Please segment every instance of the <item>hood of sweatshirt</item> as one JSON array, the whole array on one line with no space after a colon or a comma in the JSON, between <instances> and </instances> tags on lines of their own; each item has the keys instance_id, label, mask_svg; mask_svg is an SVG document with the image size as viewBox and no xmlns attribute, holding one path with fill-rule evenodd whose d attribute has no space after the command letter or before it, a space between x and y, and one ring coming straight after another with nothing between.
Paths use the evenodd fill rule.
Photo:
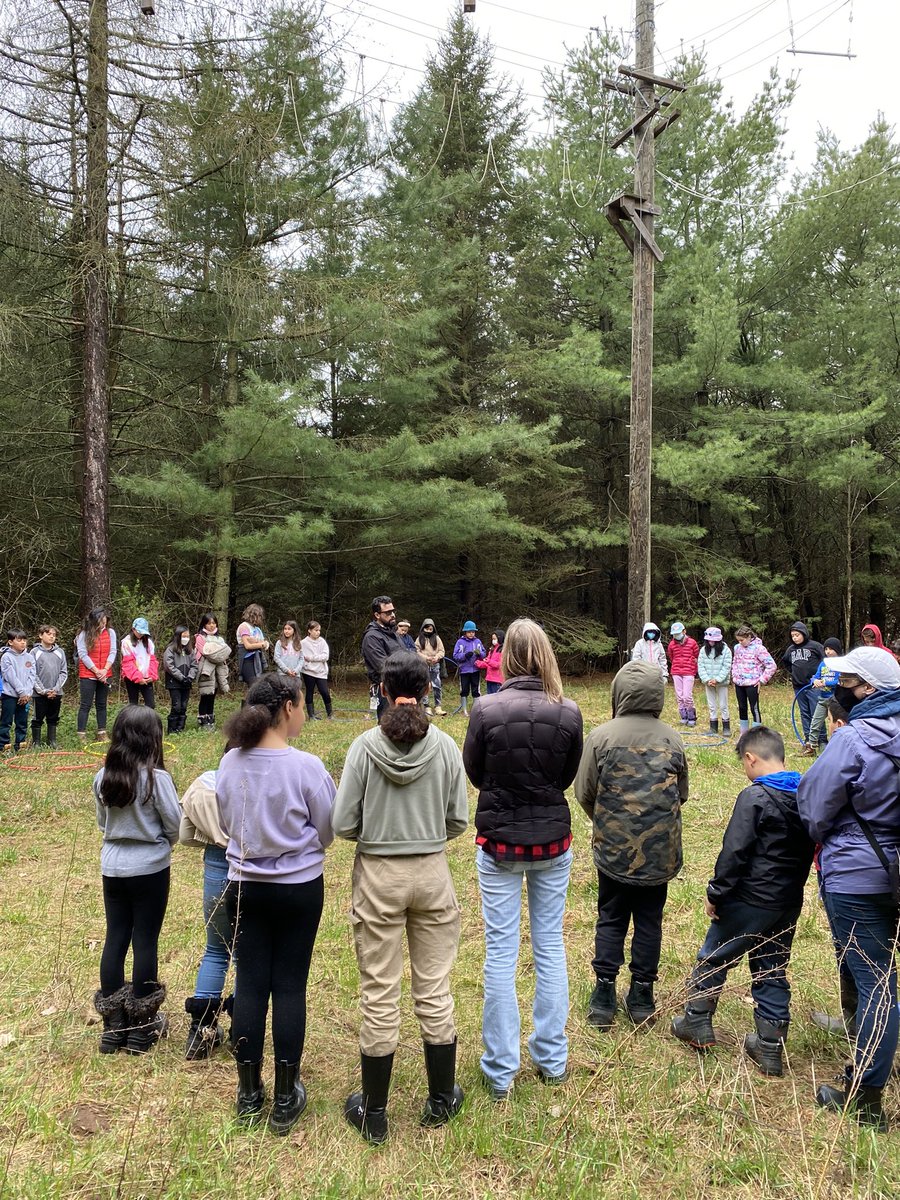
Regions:
<instances>
[{"instance_id":1,"label":"hood of sweatshirt","mask_svg":"<svg viewBox=\"0 0 900 1200\"><path fill-rule=\"evenodd\" d=\"M882 633L880 629L877 625L871 623L863 626L860 634L865 634L867 631L872 633L874 637L876 646L883 649L885 648Z\"/></svg>"},{"instance_id":2,"label":"hood of sweatshirt","mask_svg":"<svg viewBox=\"0 0 900 1200\"><path fill-rule=\"evenodd\" d=\"M411 744L398 745L387 738L379 728L373 730L363 738L363 747L368 758L394 785L403 786L414 782L423 776L439 752L439 736L432 736L432 730L422 739Z\"/></svg>"},{"instance_id":3,"label":"hood of sweatshirt","mask_svg":"<svg viewBox=\"0 0 900 1200\"><path fill-rule=\"evenodd\" d=\"M660 641L660 627L651 621L644 624L642 631L642 639L648 631L655 631L657 635L656 641Z\"/></svg>"},{"instance_id":4,"label":"hood of sweatshirt","mask_svg":"<svg viewBox=\"0 0 900 1200\"><path fill-rule=\"evenodd\" d=\"M659 669L655 664L638 661L632 661L625 664L617 673L612 683L612 710L614 718L636 713L649 713L658 718L662 711L665 699L665 684Z\"/></svg>"},{"instance_id":5,"label":"hood of sweatshirt","mask_svg":"<svg viewBox=\"0 0 900 1200\"><path fill-rule=\"evenodd\" d=\"M809 640L809 633L808 628L804 622L800 621L796 621L791 625L790 630L791 632L798 631L803 635L804 642Z\"/></svg>"}]
</instances>

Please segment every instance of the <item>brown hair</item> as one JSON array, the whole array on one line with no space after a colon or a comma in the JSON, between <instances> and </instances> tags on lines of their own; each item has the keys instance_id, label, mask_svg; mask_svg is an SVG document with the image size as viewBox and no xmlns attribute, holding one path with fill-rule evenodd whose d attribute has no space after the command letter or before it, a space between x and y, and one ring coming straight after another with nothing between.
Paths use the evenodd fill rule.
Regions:
<instances>
[{"instance_id":1,"label":"brown hair","mask_svg":"<svg viewBox=\"0 0 900 1200\"><path fill-rule=\"evenodd\" d=\"M748 624L744 624L737 628L735 635L736 638L747 637L754 638L756 635L753 629Z\"/></svg>"},{"instance_id":2,"label":"brown hair","mask_svg":"<svg viewBox=\"0 0 900 1200\"><path fill-rule=\"evenodd\" d=\"M253 625L261 628L265 619L265 612L262 606L254 603L251 603L246 606L242 614L242 620L247 621Z\"/></svg>"},{"instance_id":3,"label":"brown hair","mask_svg":"<svg viewBox=\"0 0 900 1200\"><path fill-rule=\"evenodd\" d=\"M419 702L428 691L429 681L428 669L423 659L416 653L405 650L391 654L383 663L382 680L385 692L392 704L382 718L380 729L394 743L409 743L421 740L428 734L429 722ZM395 703L403 699L406 703Z\"/></svg>"},{"instance_id":4,"label":"brown hair","mask_svg":"<svg viewBox=\"0 0 900 1200\"><path fill-rule=\"evenodd\" d=\"M521 618L512 622L506 632L501 661L501 668L506 679L522 676L535 676L541 679L546 697L552 702L558 703L563 700L563 689L557 660L549 640L541 626L528 618Z\"/></svg>"},{"instance_id":5,"label":"brown hair","mask_svg":"<svg viewBox=\"0 0 900 1200\"><path fill-rule=\"evenodd\" d=\"M302 639L300 632L298 623L293 620L287 620L283 622L282 633L278 639L283 641L283 628L288 627L292 628L292 637L290 643L295 651L300 651Z\"/></svg>"}]
</instances>

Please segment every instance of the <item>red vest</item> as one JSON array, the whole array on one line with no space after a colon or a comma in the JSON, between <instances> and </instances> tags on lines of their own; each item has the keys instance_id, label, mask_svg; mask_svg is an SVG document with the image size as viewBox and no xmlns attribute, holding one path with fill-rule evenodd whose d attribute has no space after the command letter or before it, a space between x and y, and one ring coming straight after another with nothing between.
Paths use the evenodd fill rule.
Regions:
<instances>
[{"instance_id":1,"label":"red vest","mask_svg":"<svg viewBox=\"0 0 900 1200\"><path fill-rule=\"evenodd\" d=\"M96 641L88 648L88 654L95 666L101 670L105 667L110 651L110 637L108 629L103 629L99 634ZM79 678L96 679L95 675L89 670L79 658Z\"/></svg>"}]
</instances>

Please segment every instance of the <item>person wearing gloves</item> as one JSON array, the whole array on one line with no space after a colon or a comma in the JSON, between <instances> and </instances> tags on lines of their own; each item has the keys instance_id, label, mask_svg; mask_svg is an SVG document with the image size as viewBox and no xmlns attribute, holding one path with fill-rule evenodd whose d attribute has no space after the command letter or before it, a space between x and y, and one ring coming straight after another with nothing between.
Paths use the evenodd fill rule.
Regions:
<instances>
[{"instance_id":1,"label":"person wearing gloves","mask_svg":"<svg viewBox=\"0 0 900 1200\"><path fill-rule=\"evenodd\" d=\"M849 725L833 738L802 778L798 790L798 810L811 838L822 845L819 856L822 895L840 965L851 974L858 993L853 1061L846 1069L843 1087L821 1085L816 1092L816 1104L833 1111L848 1112L861 1123L885 1132L889 1124L882 1105L882 1093L891 1073L898 1041L897 978L895 952L900 906L900 794L897 777L900 766L900 665L876 646L855 648L847 654L830 659L829 666L838 676L834 698L848 713Z\"/></svg>"},{"instance_id":2,"label":"person wearing gloves","mask_svg":"<svg viewBox=\"0 0 900 1200\"><path fill-rule=\"evenodd\" d=\"M829 659L843 655L843 646L838 638L827 638L823 644L825 656L812 677L811 684L817 702L810 725L810 744L815 747L825 740L824 735L828 714L828 704L833 697L837 676L831 668Z\"/></svg>"},{"instance_id":3,"label":"person wearing gloves","mask_svg":"<svg viewBox=\"0 0 900 1200\"><path fill-rule=\"evenodd\" d=\"M670 628L671 639L667 647L667 656L671 665L671 673L675 689L681 723L692 727L696 726L696 711L693 700L693 687L697 672L699 646L695 639L687 635L685 625L681 622L674 622Z\"/></svg>"},{"instance_id":4,"label":"person wearing gloves","mask_svg":"<svg viewBox=\"0 0 900 1200\"><path fill-rule=\"evenodd\" d=\"M639 661L648 662L658 667L665 683L668 678L668 666L666 652L661 642L661 632L659 626L651 622L647 622L643 627L641 638L635 644L631 653L631 661Z\"/></svg>"},{"instance_id":5,"label":"person wearing gloves","mask_svg":"<svg viewBox=\"0 0 900 1200\"><path fill-rule=\"evenodd\" d=\"M477 635L477 625L469 619L463 625L461 635L455 645L452 658L459 666L460 698L462 711L465 716L468 712L468 696L472 697L473 702L480 697L480 676L476 660L485 658L486 650Z\"/></svg>"},{"instance_id":6,"label":"person wearing gloves","mask_svg":"<svg viewBox=\"0 0 900 1200\"><path fill-rule=\"evenodd\" d=\"M57 749L56 734L60 712L63 691L68 677L68 666L65 653L57 643L58 632L55 626L44 624L39 627L39 641L31 648L35 659L34 716L31 724L32 744L36 747L40 746L43 721L47 720L47 744L52 749Z\"/></svg>"},{"instance_id":7,"label":"person wearing gloves","mask_svg":"<svg viewBox=\"0 0 900 1200\"><path fill-rule=\"evenodd\" d=\"M726 738L731 736L730 714L728 700L732 661L732 652L724 641L722 630L712 625L704 632L704 645L698 656L698 675L705 688L705 695L709 713L709 723L710 733L719 733L719 719L721 716L721 732Z\"/></svg>"},{"instance_id":8,"label":"person wearing gloves","mask_svg":"<svg viewBox=\"0 0 900 1200\"><path fill-rule=\"evenodd\" d=\"M416 651L425 662L428 669L430 688L433 694L434 715L441 716L447 715L442 706L442 682L441 673L445 652L443 642L437 634L434 621L427 617L422 623L416 643ZM425 703L426 715L431 713L426 693Z\"/></svg>"},{"instance_id":9,"label":"person wearing gloves","mask_svg":"<svg viewBox=\"0 0 900 1200\"><path fill-rule=\"evenodd\" d=\"M824 657L824 647L816 641L810 639L807 626L801 621L795 621L790 630L790 641L781 657L781 665L790 673L796 701L800 711L804 744L800 757L814 757L816 753L810 739L810 726L817 702L816 694L811 685L811 681ZM824 745L825 734L823 729L819 735Z\"/></svg>"},{"instance_id":10,"label":"person wearing gloves","mask_svg":"<svg viewBox=\"0 0 900 1200\"><path fill-rule=\"evenodd\" d=\"M753 725L762 725L759 701L759 688L770 681L777 669L775 661L752 628L745 624L736 630L732 662L732 675L738 707L740 731L744 732L749 728L752 720Z\"/></svg>"},{"instance_id":11,"label":"person wearing gloves","mask_svg":"<svg viewBox=\"0 0 900 1200\"><path fill-rule=\"evenodd\" d=\"M130 632L121 642L121 673L124 680L129 704L138 704L142 701L147 707L155 708L154 684L159 675L159 664L148 621L143 617L138 617L132 623Z\"/></svg>"}]
</instances>

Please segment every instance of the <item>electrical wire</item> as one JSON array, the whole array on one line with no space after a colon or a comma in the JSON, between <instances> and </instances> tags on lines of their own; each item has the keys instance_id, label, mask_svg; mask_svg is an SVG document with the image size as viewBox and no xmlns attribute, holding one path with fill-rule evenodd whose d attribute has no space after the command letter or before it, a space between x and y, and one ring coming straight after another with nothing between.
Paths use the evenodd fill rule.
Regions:
<instances>
[{"instance_id":1,"label":"electrical wire","mask_svg":"<svg viewBox=\"0 0 900 1200\"><path fill-rule=\"evenodd\" d=\"M844 186L794 200L776 200L777 207L782 208L799 207L848 192L888 175L900 172L900 162L897 162L871 175L855 181ZM677 189L704 201L732 207L746 207L739 202L702 193L679 182L657 168L656 173L668 183Z\"/></svg>"}]
</instances>

